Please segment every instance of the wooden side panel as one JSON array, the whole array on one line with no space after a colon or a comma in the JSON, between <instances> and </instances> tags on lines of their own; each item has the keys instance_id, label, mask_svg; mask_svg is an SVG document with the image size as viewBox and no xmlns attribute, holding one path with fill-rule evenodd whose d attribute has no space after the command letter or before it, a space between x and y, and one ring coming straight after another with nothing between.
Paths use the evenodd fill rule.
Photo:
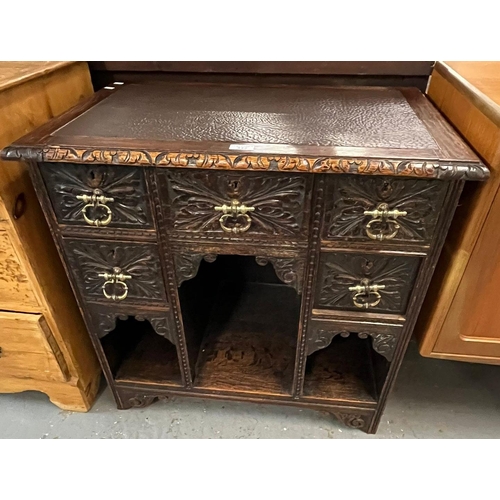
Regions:
<instances>
[{"instance_id":1,"label":"wooden side panel","mask_svg":"<svg viewBox=\"0 0 500 500\"><path fill-rule=\"evenodd\" d=\"M28 377L40 380L66 381L68 377L67 367L63 357L53 337L42 316L33 314L23 314L4 312L0 312L0 369L3 375L22 378Z\"/></svg>"},{"instance_id":2,"label":"wooden side panel","mask_svg":"<svg viewBox=\"0 0 500 500\"><path fill-rule=\"evenodd\" d=\"M39 305L29 280L25 269L15 249L8 231L0 229L0 307L4 309L16 311L38 311Z\"/></svg>"},{"instance_id":3,"label":"wooden side panel","mask_svg":"<svg viewBox=\"0 0 500 500\"><path fill-rule=\"evenodd\" d=\"M456 293L445 321L433 349L435 353L449 353L464 356L476 357L497 358L496 362L500 364L500 309L498 305L498 290L500 283L500 214L500 192L498 192L487 219Z\"/></svg>"},{"instance_id":4,"label":"wooden side panel","mask_svg":"<svg viewBox=\"0 0 500 500\"><path fill-rule=\"evenodd\" d=\"M498 309L488 297L500 283L500 276L494 274L498 252L494 245L498 244L497 227L500 211L499 191L500 181L500 127L483 114L472 100L439 72L434 71L427 94L440 110L461 133L490 167L491 176L486 183L470 183L466 185L428 293L415 332L420 342L421 355L443 358L500 364L500 315L496 314Z\"/></svg>"},{"instance_id":5,"label":"wooden side panel","mask_svg":"<svg viewBox=\"0 0 500 500\"><path fill-rule=\"evenodd\" d=\"M21 312L34 312L42 314L52 335L55 349L61 351L71 378L66 392L63 382L33 382L32 388L28 382L14 383L12 379L0 372L0 392L16 392L20 390L43 390L56 400L61 407L83 411L90 408L100 377L100 369L87 332L72 292L32 185L26 165L16 162L0 162L0 220L4 219L3 227L8 229L11 242L28 278L38 302L35 308L11 306L0 297L0 309L8 309ZM4 146L70 108L80 100L93 94L87 63L62 64L54 71L48 72L0 92L0 147ZM23 213L16 220L12 216L19 195L24 195L25 204ZM51 385L46 391L43 387L47 384Z\"/></svg>"}]
</instances>

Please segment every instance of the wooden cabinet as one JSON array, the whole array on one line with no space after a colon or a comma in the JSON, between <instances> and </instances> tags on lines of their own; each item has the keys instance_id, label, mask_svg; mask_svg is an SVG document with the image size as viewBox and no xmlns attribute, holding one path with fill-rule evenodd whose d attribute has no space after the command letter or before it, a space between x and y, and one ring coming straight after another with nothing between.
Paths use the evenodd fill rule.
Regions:
<instances>
[{"instance_id":1,"label":"wooden cabinet","mask_svg":"<svg viewBox=\"0 0 500 500\"><path fill-rule=\"evenodd\" d=\"M19 162L0 162L0 392L8 393L35 390L45 392L53 403L64 409L78 411L87 411L91 406L99 385L101 371L77 305L33 188L26 166ZM85 63L20 63L0 63L0 146L4 146L55 116L62 113L82 99L92 94L88 69Z\"/></svg>"},{"instance_id":2,"label":"wooden cabinet","mask_svg":"<svg viewBox=\"0 0 500 500\"><path fill-rule=\"evenodd\" d=\"M500 62L438 62L434 70L427 93L437 107L466 139L491 169L491 179L485 184L470 183L466 186L462 197L420 317L416 332L420 342L420 353L425 356L465 361L500 364L500 312L496 299L500 282Z\"/></svg>"},{"instance_id":3,"label":"wooden cabinet","mask_svg":"<svg viewBox=\"0 0 500 500\"><path fill-rule=\"evenodd\" d=\"M26 160L105 373L119 408L141 407L172 395L276 403L329 411L349 426L375 433L402 359L464 182L468 179L486 180L489 172L418 90L330 88L143 83L105 89L40 130L1 151L5 159Z\"/></svg>"}]
</instances>

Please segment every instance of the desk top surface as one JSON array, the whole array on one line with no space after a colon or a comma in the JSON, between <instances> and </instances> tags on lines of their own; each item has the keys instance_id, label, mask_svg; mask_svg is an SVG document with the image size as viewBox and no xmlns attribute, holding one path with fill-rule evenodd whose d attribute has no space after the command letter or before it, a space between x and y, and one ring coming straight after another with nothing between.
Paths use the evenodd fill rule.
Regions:
<instances>
[{"instance_id":1,"label":"desk top surface","mask_svg":"<svg viewBox=\"0 0 500 500\"><path fill-rule=\"evenodd\" d=\"M438 147L431 135L403 95L396 89L334 89L307 87L256 87L201 85L130 84L117 91L76 119L55 132L53 136L84 136L176 142L180 141L266 144L301 146L314 146L414 149L433 149Z\"/></svg>"},{"instance_id":2,"label":"desk top surface","mask_svg":"<svg viewBox=\"0 0 500 500\"><path fill-rule=\"evenodd\" d=\"M273 159L276 155L286 155L286 161L295 158L294 167L282 170L324 171L340 160L346 162L372 160L399 162L417 160L438 167L440 162L464 162L478 164L478 159L451 128L432 105L418 90L368 87L333 87L278 85L272 86L246 86L230 84L178 84L153 82L118 85L105 89L35 132L17 141L3 156L50 161L65 161L201 167L190 163L189 155L209 155L208 162L201 162L203 167L220 168L280 169ZM439 176L425 171L425 165L417 172L396 173L396 168L384 174L432 177ZM235 160L244 155L257 155L254 160L236 167ZM172 157L182 153L185 164L174 165ZM341 168L342 173L374 173L347 170ZM263 164L257 164L261 155L267 155ZM324 161L331 161L325 168Z\"/></svg>"}]
</instances>

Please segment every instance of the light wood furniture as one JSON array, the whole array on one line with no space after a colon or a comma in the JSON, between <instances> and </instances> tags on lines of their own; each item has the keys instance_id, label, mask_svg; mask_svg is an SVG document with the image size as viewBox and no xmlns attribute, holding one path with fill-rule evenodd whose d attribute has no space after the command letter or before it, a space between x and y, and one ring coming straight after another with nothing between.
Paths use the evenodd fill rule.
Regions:
<instances>
[{"instance_id":1,"label":"light wood furniture","mask_svg":"<svg viewBox=\"0 0 500 500\"><path fill-rule=\"evenodd\" d=\"M159 82L111 86L3 150L2 158L28 161L34 185L54 235L98 355L119 408L142 407L158 399L176 395L283 404L329 411L348 426L375 433L399 368L463 186L466 180L486 180L489 172L418 89L211 84L168 84Z\"/></svg>"},{"instance_id":2,"label":"light wood furniture","mask_svg":"<svg viewBox=\"0 0 500 500\"><path fill-rule=\"evenodd\" d=\"M500 364L500 308L498 304L498 292L500 285L500 62L437 62L428 89L428 95L438 108L469 142L490 168L491 178L487 183L469 183L465 189L422 311L416 331L420 342L421 355L438 358L496 364Z\"/></svg>"},{"instance_id":3,"label":"light wood furniture","mask_svg":"<svg viewBox=\"0 0 500 500\"><path fill-rule=\"evenodd\" d=\"M0 392L7 393L35 390L45 392L53 403L64 409L76 411L87 411L91 406L98 388L101 372L76 303L24 164L0 162ZM0 147L4 146L55 116L60 114L93 92L86 63L54 62L0 62Z\"/></svg>"}]
</instances>

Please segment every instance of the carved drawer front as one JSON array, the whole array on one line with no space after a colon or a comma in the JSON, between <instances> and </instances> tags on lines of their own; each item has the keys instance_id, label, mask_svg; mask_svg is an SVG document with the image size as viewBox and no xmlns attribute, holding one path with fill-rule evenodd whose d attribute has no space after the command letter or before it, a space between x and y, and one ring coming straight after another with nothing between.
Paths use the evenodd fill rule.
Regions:
<instances>
[{"instance_id":1,"label":"carved drawer front","mask_svg":"<svg viewBox=\"0 0 500 500\"><path fill-rule=\"evenodd\" d=\"M428 244L432 239L447 187L447 183L437 180L398 179L389 177L366 177L345 175L347 176L329 176L328 181L325 212L323 224L323 240L353 240L371 242L381 241L386 242L408 242Z\"/></svg>"},{"instance_id":2,"label":"carved drawer front","mask_svg":"<svg viewBox=\"0 0 500 500\"><path fill-rule=\"evenodd\" d=\"M145 244L121 242L117 241L109 242L64 239L64 246L70 268L78 287L85 298L94 301L102 301L108 303L137 303L147 305L167 302L157 246L153 244Z\"/></svg>"},{"instance_id":3,"label":"carved drawer front","mask_svg":"<svg viewBox=\"0 0 500 500\"><path fill-rule=\"evenodd\" d=\"M320 261L315 302L315 308L336 309L343 309L356 311L383 312L401 314L405 313L409 297L412 290L420 262L418 257L395 256L372 254L342 253L322 253Z\"/></svg>"},{"instance_id":4,"label":"carved drawer front","mask_svg":"<svg viewBox=\"0 0 500 500\"><path fill-rule=\"evenodd\" d=\"M263 173L222 173L211 171L194 171L170 170L158 173L167 184L168 200L163 200L169 211L169 223L177 235L195 239L241 238L249 242L254 239L306 240L312 176L304 175L287 175Z\"/></svg>"},{"instance_id":5,"label":"carved drawer front","mask_svg":"<svg viewBox=\"0 0 500 500\"><path fill-rule=\"evenodd\" d=\"M79 225L96 228L110 227L146 229L152 227L152 219L143 170L139 168L118 166L63 164L41 163L40 170L48 190L55 213L59 223L71 225Z\"/></svg>"},{"instance_id":6,"label":"carved drawer front","mask_svg":"<svg viewBox=\"0 0 500 500\"><path fill-rule=\"evenodd\" d=\"M362 339L371 339L372 346L375 351L386 358L388 361L392 361L395 349L402 333L403 328L402 325L387 324L375 322L366 322L360 323L348 321L338 321L313 320L309 323L307 338L307 355L328 347L334 338L338 335L345 338L351 336L356 336Z\"/></svg>"}]
</instances>

